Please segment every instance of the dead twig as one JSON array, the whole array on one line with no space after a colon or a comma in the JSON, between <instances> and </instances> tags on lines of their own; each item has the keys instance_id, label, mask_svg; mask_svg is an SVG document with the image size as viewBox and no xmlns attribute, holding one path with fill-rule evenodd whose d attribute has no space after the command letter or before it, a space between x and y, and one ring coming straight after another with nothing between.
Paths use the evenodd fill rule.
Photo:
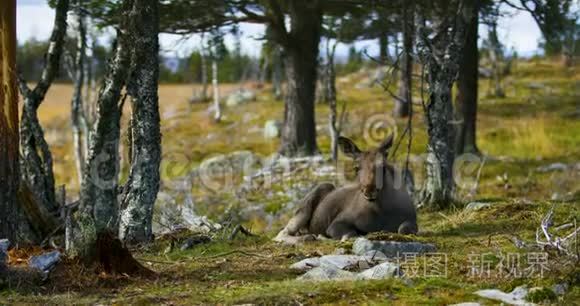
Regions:
<instances>
[{"instance_id":1,"label":"dead twig","mask_svg":"<svg viewBox=\"0 0 580 306\"><path fill-rule=\"evenodd\" d=\"M184 262L178 261L174 262L166 261L155 260L142 258L135 258L138 260L144 262L154 263L161 264L175 265L176 264L181 264Z\"/></svg>"},{"instance_id":2,"label":"dead twig","mask_svg":"<svg viewBox=\"0 0 580 306\"><path fill-rule=\"evenodd\" d=\"M240 254L252 257L269 258L269 256L262 255L260 254L247 252L242 250L234 250L230 251L213 255L204 257L201 258L211 259L216 258L223 257L234 254Z\"/></svg>"},{"instance_id":3,"label":"dead twig","mask_svg":"<svg viewBox=\"0 0 580 306\"><path fill-rule=\"evenodd\" d=\"M252 233L242 225L240 224L239 224L234 227L234 228L228 239L231 240L232 240L236 237L238 233L241 233L247 236L252 237L257 237L258 235Z\"/></svg>"}]
</instances>

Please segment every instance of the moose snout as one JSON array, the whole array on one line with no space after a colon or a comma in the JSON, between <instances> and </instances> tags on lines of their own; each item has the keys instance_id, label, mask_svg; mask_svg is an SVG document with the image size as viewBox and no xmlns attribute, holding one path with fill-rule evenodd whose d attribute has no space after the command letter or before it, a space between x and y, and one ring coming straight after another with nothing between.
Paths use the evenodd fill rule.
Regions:
<instances>
[{"instance_id":1,"label":"moose snout","mask_svg":"<svg viewBox=\"0 0 580 306\"><path fill-rule=\"evenodd\" d=\"M368 200L373 201L376 199L377 195L377 191L375 187L373 186L364 186L361 191L364 197Z\"/></svg>"}]
</instances>

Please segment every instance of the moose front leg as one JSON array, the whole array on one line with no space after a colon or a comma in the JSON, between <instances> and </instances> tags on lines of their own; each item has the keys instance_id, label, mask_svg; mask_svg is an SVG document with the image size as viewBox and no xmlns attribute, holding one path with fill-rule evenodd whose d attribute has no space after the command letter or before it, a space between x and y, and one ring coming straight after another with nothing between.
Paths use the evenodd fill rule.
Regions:
<instances>
[{"instance_id":1,"label":"moose front leg","mask_svg":"<svg viewBox=\"0 0 580 306\"><path fill-rule=\"evenodd\" d=\"M334 239L339 239L343 241L350 238L354 237L359 236L359 234L356 228L352 223L344 221L336 221L335 219L327 229L326 234L330 237Z\"/></svg>"},{"instance_id":2,"label":"moose front leg","mask_svg":"<svg viewBox=\"0 0 580 306\"><path fill-rule=\"evenodd\" d=\"M318 185L304 197L301 204L294 217L287 223L286 229L289 235L298 235L301 230L307 229L313 214L317 207L320 202L330 193L335 190L335 186L330 183L323 183Z\"/></svg>"}]
</instances>

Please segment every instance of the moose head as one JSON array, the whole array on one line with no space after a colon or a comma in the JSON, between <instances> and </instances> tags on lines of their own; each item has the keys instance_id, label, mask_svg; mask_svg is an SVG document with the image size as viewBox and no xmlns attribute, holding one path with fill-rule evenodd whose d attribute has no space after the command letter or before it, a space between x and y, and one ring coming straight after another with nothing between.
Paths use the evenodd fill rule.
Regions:
<instances>
[{"instance_id":1,"label":"moose head","mask_svg":"<svg viewBox=\"0 0 580 306\"><path fill-rule=\"evenodd\" d=\"M393 143L393 134L390 134L377 148L367 151L361 151L353 141L345 137L339 137L338 144L342 152L347 156L351 158L355 161L354 165L354 169L357 174L357 177L360 191L364 197L369 201L375 201L384 184L384 178L386 163L386 157L389 149Z\"/></svg>"}]
</instances>

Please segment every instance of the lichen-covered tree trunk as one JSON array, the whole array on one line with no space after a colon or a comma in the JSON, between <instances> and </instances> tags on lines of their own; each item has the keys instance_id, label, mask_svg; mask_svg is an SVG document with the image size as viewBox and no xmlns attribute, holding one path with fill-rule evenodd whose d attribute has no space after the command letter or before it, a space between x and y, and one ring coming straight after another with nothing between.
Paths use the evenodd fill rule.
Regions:
<instances>
[{"instance_id":1,"label":"lichen-covered tree trunk","mask_svg":"<svg viewBox=\"0 0 580 306\"><path fill-rule=\"evenodd\" d=\"M426 167L426 178L421 197L422 203L433 208L441 208L446 207L452 202L455 185L453 177L454 145L453 106L452 108L451 90L459 69L465 44L465 37L468 25L475 12L474 7L477 1L467 0L458 0L449 3L444 10L438 12L448 13L453 7L457 8L457 15L454 23L448 23L448 16L436 16L429 29L426 25L425 16L419 15L416 21L419 57L426 71L429 88L429 100L426 106L425 112L427 124L428 140Z\"/></svg>"},{"instance_id":2,"label":"lichen-covered tree trunk","mask_svg":"<svg viewBox=\"0 0 580 306\"><path fill-rule=\"evenodd\" d=\"M457 89L455 115L456 128L455 149L456 156L467 153L479 154L479 150L476 144L476 131L477 111L478 89L478 74L479 52L477 44L479 19L477 14L475 14L467 30L466 44L464 50L464 56L459 68L459 73L457 81Z\"/></svg>"},{"instance_id":3,"label":"lichen-covered tree trunk","mask_svg":"<svg viewBox=\"0 0 580 306\"><path fill-rule=\"evenodd\" d=\"M161 144L160 121L158 99L158 85L159 69L158 54L159 50L158 35L158 5L157 1L141 0L136 0L135 5L140 7L132 25L132 39L135 50L132 56L132 69L128 91L132 98L132 117L131 121L132 131L132 152L130 173L123 194L121 205L119 232L119 238L127 243L132 244L149 241L153 238L152 231L152 219L153 209L159 188L160 180L159 166L161 159Z\"/></svg>"},{"instance_id":4,"label":"lichen-covered tree trunk","mask_svg":"<svg viewBox=\"0 0 580 306\"><path fill-rule=\"evenodd\" d=\"M412 82L413 60L412 56L413 52L413 12L408 2L403 3L403 49L401 61L401 79L399 83L399 88L398 99L395 99L395 104L393 112L393 115L400 118L409 116L410 110L412 103Z\"/></svg>"},{"instance_id":5,"label":"lichen-covered tree trunk","mask_svg":"<svg viewBox=\"0 0 580 306\"><path fill-rule=\"evenodd\" d=\"M220 97L219 93L218 72L218 64L216 59L212 59L212 85L213 89L214 111L214 118L213 118L215 122L220 122L221 120L221 114Z\"/></svg>"},{"instance_id":6,"label":"lichen-covered tree trunk","mask_svg":"<svg viewBox=\"0 0 580 306\"><path fill-rule=\"evenodd\" d=\"M67 242L67 251L73 256L79 256L89 261L96 257L97 238L103 235L113 233L115 236L118 232L118 205L117 201L118 191L119 153L120 119L121 114L120 105L121 91L125 84L128 74L128 68L130 64L130 38L127 33L131 16L135 14L132 0L123 1L120 29L117 33L117 39L113 58L109 62L102 86L97 101L97 116L89 141L89 149L85 166L83 183L80 192L80 207L73 217L74 223L71 227L74 231Z\"/></svg>"},{"instance_id":7,"label":"lichen-covered tree trunk","mask_svg":"<svg viewBox=\"0 0 580 306\"><path fill-rule=\"evenodd\" d=\"M17 78L15 69L16 57L16 0L6 0L0 7L0 129L0 237L9 239L13 242L35 241L39 238L33 231L29 224L19 203L18 196L20 180L19 171L19 146Z\"/></svg>"},{"instance_id":8,"label":"lichen-covered tree trunk","mask_svg":"<svg viewBox=\"0 0 580 306\"><path fill-rule=\"evenodd\" d=\"M339 124L337 121L337 104L336 81L336 74L334 64L335 53L338 42L336 42L330 47L330 40L327 40L326 49L327 60L325 84L324 84L330 110L329 119L329 129L331 141L331 154L332 160L336 162L338 159L338 139L340 135L340 129Z\"/></svg>"},{"instance_id":9,"label":"lichen-covered tree trunk","mask_svg":"<svg viewBox=\"0 0 580 306\"><path fill-rule=\"evenodd\" d=\"M454 153L454 128L451 123L453 118L453 112L451 94L451 89L453 82L453 76L452 72L432 64L428 67L428 82L430 85L430 92L429 102L426 115L427 119L427 131L429 136L426 165L427 169L427 178L425 182L423 198L423 202L432 205L442 207L446 205L453 199L454 183L452 169L453 171Z\"/></svg>"},{"instance_id":10,"label":"lichen-covered tree trunk","mask_svg":"<svg viewBox=\"0 0 580 306\"><path fill-rule=\"evenodd\" d=\"M71 125L73 133L73 147L79 186L82 185L83 173L88 138L88 128L85 115L85 109L83 106L83 88L85 76L86 42L86 33L84 15L79 7L76 13L78 21L77 24L77 47L75 57L75 65L74 84L73 95L71 103ZM78 6L82 5L82 1L78 1Z\"/></svg>"},{"instance_id":11,"label":"lichen-covered tree trunk","mask_svg":"<svg viewBox=\"0 0 580 306\"><path fill-rule=\"evenodd\" d=\"M69 0L58 0L56 6L54 26L49 42L49 48L46 55L46 63L39 82L34 89L30 90L24 81L20 81L20 87L24 100L22 118L20 125L20 143L22 156L21 169L23 177L38 200L51 212L57 211L58 207L55 196L54 177L52 166L52 155L44 136L43 130L38 119L37 111L53 81L60 67L60 60L66 32L66 21L69 4Z\"/></svg>"},{"instance_id":12,"label":"lichen-covered tree trunk","mask_svg":"<svg viewBox=\"0 0 580 306\"><path fill-rule=\"evenodd\" d=\"M293 1L289 3L291 19L291 32L287 33L289 42L285 45L287 84L285 102L285 110L284 123L282 135L280 153L287 156L306 156L318 153L318 149L316 141L316 129L314 107L318 60L322 21L322 12L318 1Z\"/></svg>"}]
</instances>

